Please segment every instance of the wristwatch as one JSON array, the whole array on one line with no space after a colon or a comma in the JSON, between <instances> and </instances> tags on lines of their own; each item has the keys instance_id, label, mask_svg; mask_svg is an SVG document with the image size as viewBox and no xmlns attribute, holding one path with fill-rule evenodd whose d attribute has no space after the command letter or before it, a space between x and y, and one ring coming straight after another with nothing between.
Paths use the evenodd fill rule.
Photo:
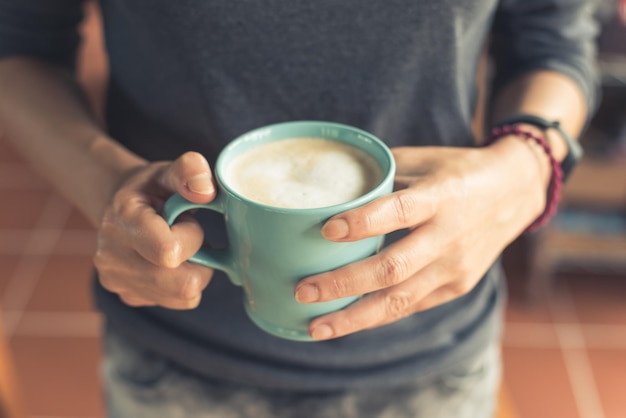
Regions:
<instances>
[{"instance_id":1,"label":"wristwatch","mask_svg":"<svg viewBox=\"0 0 626 418\"><path fill-rule=\"evenodd\" d=\"M527 124L535 126L545 131L551 129L555 129L565 141L567 148L567 154L560 164L563 174L562 182L566 180L577 163L581 159L583 154L583 150L580 144L561 128L559 121L549 121L536 115L526 114L518 114L497 123L495 127L501 127L506 125Z\"/></svg>"}]
</instances>

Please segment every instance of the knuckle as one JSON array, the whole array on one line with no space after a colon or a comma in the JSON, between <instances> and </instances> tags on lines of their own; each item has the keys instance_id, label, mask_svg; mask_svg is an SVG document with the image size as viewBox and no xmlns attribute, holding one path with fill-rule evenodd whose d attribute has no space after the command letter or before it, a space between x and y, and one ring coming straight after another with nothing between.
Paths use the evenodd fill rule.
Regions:
<instances>
[{"instance_id":1,"label":"knuckle","mask_svg":"<svg viewBox=\"0 0 626 418\"><path fill-rule=\"evenodd\" d=\"M92 262L96 270L100 271L104 270L105 266L105 257L104 252L102 249L98 248L92 258Z\"/></svg>"},{"instance_id":2,"label":"knuckle","mask_svg":"<svg viewBox=\"0 0 626 418\"><path fill-rule=\"evenodd\" d=\"M120 295L120 297L125 304L132 307L137 307L144 306L150 304L145 299L128 294L124 294Z\"/></svg>"},{"instance_id":3,"label":"knuckle","mask_svg":"<svg viewBox=\"0 0 626 418\"><path fill-rule=\"evenodd\" d=\"M112 270L115 263L112 262L110 254L105 250L98 248L95 253L92 259L92 262L97 272L102 275L107 272Z\"/></svg>"},{"instance_id":4,"label":"knuckle","mask_svg":"<svg viewBox=\"0 0 626 418\"><path fill-rule=\"evenodd\" d=\"M409 292L399 291L395 291L397 292L392 292L385 296L385 305L386 313L388 318L400 318L406 316L409 312L411 305L411 298Z\"/></svg>"},{"instance_id":5,"label":"knuckle","mask_svg":"<svg viewBox=\"0 0 626 418\"><path fill-rule=\"evenodd\" d=\"M349 288L347 281L344 276L339 278L336 278L332 280L332 296L340 297L348 294Z\"/></svg>"},{"instance_id":6,"label":"knuckle","mask_svg":"<svg viewBox=\"0 0 626 418\"><path fill-rule=\"evenodd\" d=\"M453 285L453 291L457 296L461 296L466 294L470 292L473 288L474 287L472 283L468 280L467 279L463 279L458 281Z\"/></svg>"},{"instance_id":7,"label":"knuckle","mask_svg":"<svg viewBox=\"0 0 626 418\"><path fill-rule=\"evenodd\" d=\"M190 275L181 281L181 285L178 287L176 296L183 301L191 301L198 298L201 294L202 289L201 286L201 279L196 275Z\"/></svg>"},{"instance_id":8,"label":"knuckle","mask_svg":"<svg viewBox=\"0 0 626 418\"><path fill-rule=\"evenodd\" d=\"M115 263L108 252L99 248L94 255L92 259L92 263L95 268L99 282L104 288L112 292L117 293L124 289L123 283L119 279L115 271L119 271L119 264Z\"/></svg>"},{"instance_id":9,"label":"knuckle","mask_svg":"<svg viewBox=\"0 0 626 418\"><path fill-rule=\"evenodd\" d=\"M197 308L199 306L201 299L199 296L193 299L184 300L178 299L172 300L164 306L172 309L181 310L188 310Z\"/></svg>"},{"instance_id":10,"label":"knuckle","mask_svg":"<svg viewBox=\"0 0 626 418\"><path fill-rule=\"evenodd\" d=\"M468 198L468 190L469 190L467 177L460 173L456 173L456 176L452 177L446 184L449 195L455 198L460 200L464 200Z\"/></svg>"},{"instance_id":11,"label":"knuckle","mask_svg":"<svg viewBox=\"0 0 626 418\"><path fill-rule=\"evenodd\" d=\"M461 282L467 281L467 279L472 273L471 263L467 259L463 258L456 264L455 273L456 279Z\"/></svg>"},{"instance_id":12,"label":"knuckle","mask_svg":"<svg viewBox=\"0 0 626 418\"><path fill-rule=\"evenodd\" d=\"M406 263L401 257L397 256L386 255L381 257L381 259L377 266L377 277L379 285L384 288L400 283L406 277L407 271Z\"/></svg>"},{"instance_id":13,"label":"knuckle","mask_svg":"<svg viewBox=\"0 0 626 418\"><path fill-rule=\"evenodd\" d=\"M363 213L358 217L354 223L360 227L364 231L372 231L376 229L376 216L372 213L367 212Z\"/></svg>"},{"instance_id":14,"label":"knuckle","mask_svg":"<svg viewBox=\"0 0 626 418\"><path fill-rule=\"evenodd\" d=\"M199 296L195 298L190 300L186 300L183 305L183 309L194 309L198 307L201 301L201 297Z\"/></svg>"},{"instance_id":15,"label":"knuckle","mask_svg":"<svg viewBox=\"0 0 626 418\"><path fill-rule=\"evenodd\" d=\"M394 208L394 212L396 213L398 221L403 224L411 224L414 217L416 202L411 193L398 193L393 201Z\"/></svg>"},{"instance_id":16,"label":"knuckle","mask_svg":"<svg viewBox=\"0 0 626 418\"><path fill-rule=\"evenodd\" d=\"M111 240L115 239L116 236L120 235L120 231L123 231L123 227L119 219L116 214L113 210L107 210L103 216L98 229L97 240L97 247L100 248L106 247Z\"/></svg>"},{"instance_id":17,"label":"knuckle","mask_svg":"<svg viewBox=\"0 0 626 418\"><path fill-rule=\"evenodd\" d=\"M106 289L112 292L116 293L120 291L121 287L117 279L116 281L112 276L105 274L100 274L98 277L101 285Z\"/></svg>"},{"instance_id":18,"label":"knuckle","mask_svg":"<svg viewBox=\"0 0 626 418\"><path fill-rule=\"evenodd\" d=\"M112 204L106 208L101 220L99 230L102 231L108 231L114 228L116 224L116 219L115 212L113 208Z\"/></svg>"},{"instance_id":19,"label":"knuckle","mask_svg":"<svg viewBox=\"0 0 626 418\"><path fill-rule=\"evenodd\" d=\"M155 258L158 266L166 268L176 268L180 266L183 261L181 258L182 249L180 243L176 240L172 239L170 240L165 240L159 241L156 245L156 254Z\"/></svg>"},{"instance_id":20,"label":"knuckle","mask_svg":"<svg viewBox=\"0 0 626 418\"><path fill-rule=\"evenodd\" d=\"M120 191L114 196L112 206L112 213L108 215L110 220L115 218L128 219L132 218L134 215L137 207L136 203L136 199L132 197L128 192Z\"/></svg>"}]
</instances>

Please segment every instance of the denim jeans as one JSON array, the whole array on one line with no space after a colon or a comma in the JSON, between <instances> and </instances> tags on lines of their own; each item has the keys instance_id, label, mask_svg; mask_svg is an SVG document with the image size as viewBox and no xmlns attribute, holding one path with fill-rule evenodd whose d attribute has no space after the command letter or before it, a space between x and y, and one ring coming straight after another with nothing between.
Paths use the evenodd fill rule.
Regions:
<instances>
[{"instance_id":1,"label":"denim jeans","mask_svg":"<svg viewBox=\"0 0 626 418\"><path fill-rule=\"evenodd\" d=\"M201 377L179 367L157 354L135 346L116 333L109 331L105 339L105 357L103 368L108 414L109 418L392 418L493 418L500 378L500 347L495 343L479 355L443 374L425 379L417 379L413 384L401 387L321 393L277 392Z\"/></svg>"}]
</instances>

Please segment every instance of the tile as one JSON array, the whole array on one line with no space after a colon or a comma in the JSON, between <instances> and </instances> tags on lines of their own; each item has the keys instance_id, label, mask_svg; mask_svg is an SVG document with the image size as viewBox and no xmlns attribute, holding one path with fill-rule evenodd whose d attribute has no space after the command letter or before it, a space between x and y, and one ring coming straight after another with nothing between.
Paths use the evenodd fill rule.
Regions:
<instances>
[{"instance_id":1,"label":"tile","mask_svg":"<svg viewBox=\"0 0 626 418\"><path fill-rule=\"evenodd\" d=\"M45 191L23 190L0 190L0 230L7 229L33 228L37 223L44 207L48 201L50 193Z\"/></svg>"},{"instance_id":2,"label":"tile","mask_svg":"<svg viewBox=\"0 0 626 418\"><path fill-rule=\"evenodd\" d=\"M28 229L4 229L0 228L0 254L17 256L23 254L26 250L31 239L32 234L32 230Z\"/></svg>"},{"instance_id":3,"label":"tile","mask_svg":"<svg viewBox=\"0 0 626 418\"><path fill-rule=\"evenodd\" d=\"M94 311L91 292L93 263L91 257L87 256L61 255L54 255L49 258L44 268L39 281L26 307L27 311L80 312Z\"/></svg>"},{"instance_id":4,"label":"tile","mask_svg":"<svg viewBox=\"0 0 626 418\"><path fill-rule=\"evenodd\" d=\"M57 194L58 199L63 202L62 204L68 207L68 212L65 221L62 225L64 229L73 230L96 230L87 219L69 200L62 196Z\"/></svg>"},{"instance_id":5,"label":"tile","mask_svg":"<svg viewBox=\"0 0 626 418\"><path fill-rule=\"evenodd\" d=\"M508 323L525 323L548 324L552 323L553 319L552 318L551 312L548 306L544 304L529 304L524 301L521 301L513 297L509 297L505 312L505 321Z\"/></svg>"},{"instance_id":6,"label":"tile","mask_svg":"<svg viewBox=\"0 0 626 418\"><path fill-rule=\"evenodd\" d=\"M37 227L43 229L60 229L66 222L72 209L69 203L62 196L55 192L50 194L50 199L47 201L38 222Z\"/></svg>"},{"instance_id":7,"label":"tile","mask_svg":"<svg viewBox=\"0 0 626 418\"><path fill-rule=\"evenodd\" d=\"M94 254L96 247L96 232L92 230L62 230L58 228L42 228L40 229L0 229L0 254L16 256L19 255L40 255L59 254L82 255L90 255Z\"/></svg>"},{"instance_id":8,"label":"tile","mask_svg":"<svg viewBox=\"0 0 626 418\"><path fill-rule=\"evenodd\" d=\"M524 292L524 286L526 278L524 271L514 270L507 271L507 282L508 296L505 317L506 322L517 323L531 323L548 324L552 322L551 309L550 311L549 301L531 301Z\"/></svg>"},{"instance_id":9,"label":"tile","mask_svg":"<svg viewBox=\"0 0 626 418\"><path fill-rule=\"evenodd\" d=\"M604 418L603 408L597 386L594 378L587 352L583 347L576 349L563 349L563 355L568 373L570 385L575 398L580 416L584 418L591 418L593 417Z\"/></svg>"},{"instance_id":10,"label":"tile","mask_svg":"<svg viewBox=\"0 0 626 418\"><path fill-rule=\"evenodd\" d=\"M554 325L550 323L538 323L506 322L504 328L504 332L503 345L507 347L515 347L520 348L524 347L531 348L559 348L559 339Z\"/></svg>"},{"instance_id":11,"label":"tile","mask_svg":"<svg viewBox=\"0 0 626 418\"><path fill-rule=\"evenodd\" d=\"M47 228L43 227L40 229L36 229L29 231L28 240L22 251L22 254L27 255L39 255L44 257L54 252L62 232L59 228ZM49 219L50 222L54 222L54 219ZM42 218L40 218L40 225L42 222ZM51 210L47 213L50 214Z\"/></svg>"},{"instance_id":12,"label":"tile","mask_svg":"<svg viewBox=\"0 0 626 418\"><path fill-rule=\"evenodd\" d=\"M15 336L54 337L91 337L96 338L101 335L103 324L103 318L99 313L91 312L63 312L41 311L27 311L22 314L13 334ZM9 310L8 314L13 313Z\"/></svg>"},{"instance_id":13,"label":"tile","mask_svg":"<svg viewBox=\"0 0 626 418\"><path fill-rule=\"evenodd\" d=\"M513 402L521 418L579 418L574 397L569 383L569 379L563 357L560 349L552 348L521 348L505 347L503 351L504 381Z\"/></svg>"},{"instance_id":14,"label":"tile","mask_svg":"<svg viewBox=\"0 0 626 418\"><path fill-rule=\"evenodd\" d=\"M505 385L502 385L500 389L498 400L498 407L495 418L520 418L516 408L511 399L508 389Z\"/></svg>"},{"instance_id":15,"label":"tile","mask_svg":"<svg viewBox=\"0 0 626 418\"><path fill-rule=\"evenodd\" d=\"M588 351L588 356L591 363L593 373L606 418L621 418L626 417L626 398L624 390L626 385L626 349L620 350L608 350L592 349Z\"/></svg>"},{"instance_id":16,"label":"tile","mask_svg":"<svg viewBox=\"0 0 626 418\"><path fill-rule=\"evenodd\" d=\"M0 254L0 301L2 298L9 282L13 276L19 262L19 256L6 255Z\"/></svg>"},{"instance_id":17,"label":"tile","mask_svg":"<svg viewBox=\"0 0 626 418\"><path fill-rule=\"evenodd\" d=\"M584 324L603 324L626 325L626 276L614 275L570 275L570 276L559 278L567 284L572 301L578 320Z\"/></svg>"},{"instance_id":18,"label":"tile","mask_svg":"<svg viewBox=\"0 0 626 418\"><path fill-rule=\"evenodd\" d=\"M0 303L5 310L22 311L26 306L37 286L47 262L47 256L42 256L30 255L20 257L10 281L5 290Z\"/></svg>"},{"instance_id":19,"label":"tile","mask_svg":"<svg viewBox=\"0 0 626 418\"><path fill-rule=\"evenodd\" d=\"M590 324L585 324L580 326L581 331L587 348L614 349L626 350L626 324L620 325Z\"/></svg>"},{"instance_id":20,"label":"tile","mask_svg":"<svg viewBox=\"0 0 626 418\"><path fill-rule=\"evenodd\" d=\"M59 338L19 337L12 338L11 345L14 355L19 380L22 386L28 412L32 416L63 417L95 417L103 415L103 406L99 373L99 364L101 353L100 340L96 338Z\"/></svg>"},{"instance_id":21,"label":"tile","mask_svg":"<svg viewBox=\"0 0 626 418\"><path fill-rule=\"evenodd\" d=\"M58 239L57 244L54 249L54 254L78 255L89 256L91 257L95 254L97 241L97 235L95 230L63 230Z\"/></svg>"},{"instance_id":22,"label":"tile","mask_svg":"<svg viewBox=\"0 0 626 418\"><path fill-rule=\"evenodd\" d=\"M25 189L49 189L50 185L42 179L40 175L24 164L18 163L4 163L0 162L0 190L12 189L16 190Z\"/></svg>"},{"instance_id":23,"label":"tile","mask_svg":"<svg viewBox=\"0 0 626 418\"><path fill-rule=\"evenodd\" d=\"M23 160L5 138L0 138L0 163L19 163L23 162Z\"/></svg>"},{"instance_id":24,"label":"tile","mask_svg":"<svg viewBox=\"0 0 626 418\"><path fill-rule=\"evenodd\" d=\"M95 230L94 226L89 222L85 216L81 214L81 212L76 209L72 209L72 210L65 225L65 229L80 230Z\"/></svg>"}]
</instances>

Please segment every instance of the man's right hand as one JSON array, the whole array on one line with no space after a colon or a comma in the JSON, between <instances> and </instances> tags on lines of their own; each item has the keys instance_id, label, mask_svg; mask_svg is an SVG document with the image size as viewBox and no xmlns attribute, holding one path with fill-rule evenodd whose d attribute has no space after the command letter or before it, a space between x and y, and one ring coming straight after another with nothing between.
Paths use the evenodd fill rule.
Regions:
<instances>
[{"instance_id":1,"label":"man's right hand","mask_svg":"<svg viewBox=\"0 0 626 418\"><path fill-rule=\"evenodd\" d=\"M176 192L194 203L207 203L215 198L215 189L209 165L204 157L197 153L187 152L173 162L162 162L150 163L132 172L116 191L104 213L98 235L97 251L94 260L101 284L110 291L118 294L128 306L160 306L172 309L193 309L200 303L202 292L209 282L213 273L212 269L186 262L200 247L203 241L203 230L193 217L183 215L171 228L159 214L166 199Z\"/></svg>"}]
</instances>

